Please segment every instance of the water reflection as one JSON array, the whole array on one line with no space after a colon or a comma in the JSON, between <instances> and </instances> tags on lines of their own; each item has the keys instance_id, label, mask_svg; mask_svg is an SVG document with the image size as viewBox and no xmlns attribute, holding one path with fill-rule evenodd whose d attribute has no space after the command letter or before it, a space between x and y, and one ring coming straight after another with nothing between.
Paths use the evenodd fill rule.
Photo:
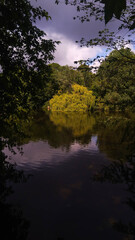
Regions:
<instances>
[{"instance_id":1,"label":"water reflection","mask_svg":"<svg viewBox=\"0 0 135 240\"><path fill-rule=\"evenodd\" d=\"M94 116L86 114L72 114L52 113L49 115L42 114L35 117L28 127L28 128L25 127L25 131L27 130L27 135L23 138L20 139L19 146L21 146L24 154L20 155L20 151L13 147L13 149L16 153L15 155L11 154L8 147L3 151L8 155L12 158L14 163L15 161L19 166L23 166L26 168L40 168L41 163L46 163L47 166L52 166L63 162L67 160L71 155L76 154L80 151L86 151L90 154L95 154L98 149L96 144L97 138L96 136L92 136L92 130L95 124L95 120Z\"/></svg>"},{"instance_id":2,"label":"water reflection","mask_svg":"<svg viewBox=\"0 0 135 240\"><path fill-rule=\"evenodd\" d=\"M0 234L2 239L6 240L9 239L21 240L26 240L28 236L29 230L29 225L30 225L29 221L24 218L22 211L20 208L14 205L3 202L0 201L0 216L1 226L1 230Z\"/></svg>"},{"instance_id":3,"label":"water reflection","mask_svg":"<svg viewBox=\"0 0 135 240\"><path fill-rule=\"evenodd\" d=\"M54 113L50 113L49 115L41 114L40 116L38 115L36 119L34 119L31 125L28 130L30 137L27 141L27 142L31 140L32 141L43 140L48 142L48 144L54 148L62 147L67 149L67 151L70 147L70 145L76 141L84 145L89 143L91 138L93 128L95 123L95 119L92 115L90 116L87 114L74 114Z\"/></svg>"},{"instance_id":4,"label":"water reflection","mask_svg":"<svg viewBox=\"0 0 135 240\"><path fill-rule=\"evenodd\" d=\"M0 232L2 239L6 240L8 239L23 240L27 239L29 228L30 223L29 222L24 216L22 211L20 207L15 204L12 204L8 203L7 199L12 193L13 195L13 188L12 184L15 183L22 182L26 182L28 177L21 171L18 171L15 166L11 163L10 163L8 158L3 151L3 150L7 145L12 152L13 152L12 146L16 146L16 142L12 141L15 135L13 134L10 139L8 134L7 136L7 131L9 126L10 132L11 133L13 133L13 128L10 128L12 126L8 124L2 125L3 125L1 129L0 148L0 216L1 230ZM3 127L6 126L6 128Z\"/></svg>"},{"instance_id":5,"label":"water reflection","mask_svg":"<svg viewBox=\"0 0 135 240\"><path fill-rule=\"evenodd\" d=\"M34 119L30 119L29 125L23 126L25 130L25 137L20 137L16 143L17 146L22 146L24 153L20 159L18 154L13 157L20 165L20 160L23 163L32 163L38 166L38 165L44 161L53 164L58 163L67 158L70 154L79 152L81 150L87 151L89 155L90 154L95 154L99 151L107 156L111 161L118 160L126 160L127 156L131 154L135 147L134 135L135 131L135 119L126 116L118 115L114 115L109 116L103 115L91 115L78 113L68 114L55 112L48 115L44 114L37 115ZM5 151L5 153L9 154L8 147ZM17 149L12 147L16 153Z\"/></svg>"},{"instance_id":6,"label":"water reflection","mask_svg":"<svg viewBox=\"0 0 135 240\"><path fill-rule=\"evenodd\" d=\"M62 164L67 161L71 156L75 156L79 155L81 151L86 151L88 155L96 155L98 151L98 148L96 144L97 137L92 135L90 143L86 145L82 145L79 143L75 141L75 142L71 144L68 150L62 147L54 148L53 148L49 145L47 141L41 141L41 140L36 142L30 141L28 144L22 145L23 153L21 156L20 153L15 147L14 150L17 153L14 155L11 154L8 149L4 149L6 150L4 152L8 155L10 155L11 161L13 163L17 163L17 166L28 170L31 169L40 169L40 167L42 171L42 164L46 165L46 167L53 167L53 166Z\"/></svg>"},{"instance_id":7,"label":"water reflection","mask_svg":"<svg viewBox=\"0 0 135 240\"><path fill-rule=\"evenodd\" d=\"M20 134L19 135L10 128L9 135L7 130L2 132L1 149L1 154L11 155L12 161L17 163L17 169L29 170L33 177L25 184L20 184L14 185L15 194L10 199L11 203L18 201L25 211L26 218L30 220L31 224L29 240L44 239L71 239L85 240L90 239L106 239L113 240L134 239L135 231L134 219L135 199L135 183L135 167L134 163L135 145L135 120L127 116L116 116L77 114L69 115L60 113L52 113L48 115L39 114L25 123L19 125ZM22 147L22 155L19 153ZM7 173L8 178L11 175ZM24 223L23 226L29 226ZM23 231L26 232L27 228Z\"/></svg>"},{"instance_id":8,"label":"water reflection","mask_svg":"<svg viewBox=\"0 0 135 240\"><path fill-rule=\"evenodd\" d=\"M129 220L121 218L118 220L113 220L112 223L113 228L119 232L126 234L126 239L130 240L135 239L135 219L134 215L135 207L135 121L130 119L116 118L112 118L108 120L106 125L107 130L103 132L101 131L98 138L98 142L99 148L106 152L109 157L113 160L108 166L104 166L99 172L95 174L94 179L95 181L104 182L109 182L113 184L123 184L125 189L126 197L122 204L126 204L129 208L129 212L133 210L133 215ZM119 151L113 151L113 145L114 143L119 145ZM111 139L108 137L111 136ZM106 140L109 139L109 141Z\"/></svg>"},{"instance_id":9,"label":"water reflection","mask_svg":"<svg viewBox=\"0 0 135 240\"><path fill-rule=\"evenodd\" d=\"M135 118L130 118L125 116L121 116L117 115L119 116L109 116L102 119L102 123L98 125L98 132L97 130L98 136L98 146L101 152L105 152L110 159L115 160L127 160L127 157L133 153L134 153L135 149Z\"/></svg>"},{"instance_id":10,"label":"water reflection","mask_svg":"<svg viewBox=\"0 0 135 240\"><path fill-rule=\"evenodd\" d=\"M55 112L51 112L49 118L50 116L50 120L58 127L61 132L62 129L66 129L72 131L72 135L77 138L79 139L79 137L87 135L88 132L92 132L93 128L95 124L95 118L93 115L89 115L88 113L69 113ZM84 143L86 143L85 140ZM83 139L82 142L83 144Z\"/></svg>"},{"instance_id":11,"label":"water reflection","mask_svg":"<svg viewBox=\"0 0 135 240\"><path fill-rule=\"evenodd\" d=\"M132 210L135 211L135 161L134 157L129 157L126 162L120 161L114 162L109 165L110 166L105 167L94 176L94 180L102 182L110 182L114 184L117 184L121 183L125 185L125 190L128 194L127 195L126 193L127 197L123 203L124 204L126 204L129 208L129 213L131 209ZM135 239L135 219L132 214L132 218L127 221L125 218L124 220L122 219L116 220L112 222L112 225L114 229L125 234L126 234L127 239Z\"/></svg>"}]
</instances>

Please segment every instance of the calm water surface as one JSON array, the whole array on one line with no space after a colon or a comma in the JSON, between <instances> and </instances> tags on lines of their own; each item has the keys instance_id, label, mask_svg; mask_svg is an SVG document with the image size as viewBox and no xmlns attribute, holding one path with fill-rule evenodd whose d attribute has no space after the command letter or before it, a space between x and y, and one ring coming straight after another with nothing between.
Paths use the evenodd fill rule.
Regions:
<instances>
[{"instance_id":1,"label":"calm water surface","mask_svg":"<svg viewBox=\"0 0 135 240\"><path fill-rule=\"evenodd\" d=\"M24 216L30 223L28 237L21 239L38 240L112 240L130 240L135 239L135 162L135 119L128 116L114 115L110 116L100 115L74 114L51 113L50 115L41 114L33 119L27 130L28 136L19 140L19 150L22 146L22 154L14 147L16 154L11 153L8 148L3 149L5 153L11 156L10 162L16 162L18 170L23 170L25 174L30 174L29 179L24 183L13 184L14 192L8 200L11 204L15 204L21 208Z\"/></svg>"}]
</instances>

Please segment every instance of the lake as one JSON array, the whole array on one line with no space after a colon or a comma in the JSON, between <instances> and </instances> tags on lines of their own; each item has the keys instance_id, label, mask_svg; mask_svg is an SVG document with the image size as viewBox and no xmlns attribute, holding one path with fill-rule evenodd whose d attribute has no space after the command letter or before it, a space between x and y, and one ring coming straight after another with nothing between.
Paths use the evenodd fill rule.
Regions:
<instances>
[{"instance_id":1,"label":"lake","mask_svg":"<svg viewBox=\"0 0 135 240\"><path fill-rule=\"evenodd\" d=\"M13 239L44 240L115 240L130 240L135 239L135 139L135 115L127 114L100 114L72 113L67 114L54 112L46 114L42 113L35 115L27 126L22 125L23 130L26 134L17 137L16 144L9 148L8 143L2 152L10 157L10 163L16 163L16 167L17 171L23 171L26 176L29 176L27 180L9 184L13 188L14 192L8 196L7 200L8 204L18 209L20 215L12 213L12 220L16 225L14 232L17 236ZM9 214L4 218L9 219ZM5 231L8 231L8 223Z\"/></svg>"}]
</instances>

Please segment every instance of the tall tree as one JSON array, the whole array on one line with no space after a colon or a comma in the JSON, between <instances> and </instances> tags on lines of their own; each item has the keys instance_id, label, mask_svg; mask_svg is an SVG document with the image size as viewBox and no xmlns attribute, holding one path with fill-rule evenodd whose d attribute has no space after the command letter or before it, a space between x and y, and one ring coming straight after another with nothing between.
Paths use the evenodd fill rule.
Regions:
<instances>
[{"instance_id":1,"label":"tall tree","mask_svg":"<svg viewBox=\"0 0 135 240\"><path fill-rule=\"evenodd\" d=\"M135 59L135 54L128 48L125 49L115 50L111 52L109 56L104 60L98 70L97 75L97 79L93 84L93 91L96 92L96 95L102 98L106 104L110 106L112 108L125 109L126 107L134 109L135 97L135 67L134 63L135 62L131 63L131 59Z\"/></svg>"},{"instance_id":2,"label":"tall tree","mask_svg":"<svg viewBox=\"0 0 135 240\"><path fill-rule=\"evenodd\" d=\"M84 83L85 87L89 88L90 89L91 89L93 80L94 80L94 75L91 71L91 69L88 65L84 64L82 64L76 69L79 71L83 74L84 79Z\"/></svg>"},{"instance_id":3,"label":"tall tree","mask_svg":"<svg viewBox=\"0 0 135 240\"><path fill-rule=\"evenodd\" d=\"M55 44L58 43L51 40L47 40L45 32L41 31L36 25L36 21L39 19L44 18L47 20L51 19L47 11L39 7L33 7L28 0L0 0L0 50L0 65L1 69L0 80L0 111L4 117L9 113L13 113L17 109L22 106L26 107L26 101L28 104L28 98L36 93L34 92L43 87L43 83L47 78L47 63L53 59L53 53L55 50Z\"/></svg>"}]
</instances>

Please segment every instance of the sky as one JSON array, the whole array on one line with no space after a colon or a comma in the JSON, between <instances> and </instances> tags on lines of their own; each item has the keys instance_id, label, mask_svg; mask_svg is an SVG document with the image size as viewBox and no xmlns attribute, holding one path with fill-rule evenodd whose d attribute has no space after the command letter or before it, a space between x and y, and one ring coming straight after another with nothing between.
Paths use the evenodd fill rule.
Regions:
<instances>
[{"instance_id":1,"label":"sky","mask_svg":"<svg viewBox=\"0 0 135 240\"><path fill-rule=\"evenodd\" d=\"M62 43L58 45L56 49L54 62L56 62L62 65L76 66L73 61L81 60L92 59L96 57L98 55L102 55L106 54L104 48L98 47L89 48L85 47L80 47L80 44L75 42L81 40L82 37L86 37L84 38L89 39L92 37L96 36L99 30L101 30L101 27L104 27L104 24L100 22L95 22L93 19L90 24L89 22L81 23L79 19L73 20L73 16L74 17L78 14L75 7L69 5L65 5L63 0L61 0L61 3L57 5L55 4L55 0L31 0L32 5L37 6L39 5L47 11L48 11L49 15L51 16L52 20L46 21L45 19L37 22L37 26L43 30L47 35L48 40L49 39L58 40Z\"/></svg>"},{"instance_id":2,"label":"sky","mask_svg":"<svg viewBox=\"0 0 135 240\"><path fill-rule=\"evenodd\" d=\"M76 6L65 5L65 0L60 0L60 4L55 4L55 0L30 0L31 4L35 6L40 6L48 12L52 19L48 21L44 19L41 21L37 21L37 26L41 29L47 34L47 38L49 39L61 41L61 42L57 47L54 56L55 58L53 62L55 62L61 65L67 65L76 67L77 65L74 64L74 61L92 59L94 59L97 55L101 56L105 56L107 55L105 47L96 46L87 48L88 47L80 47L80 43L76 43L76 41L80 41L82 37L88 40L95 37L98 37L98 32L104 29L105 27L111 28L112 31L117 29L119 21L110 21L106 27L104 22L105 21L99 22L101 21L96 21L92 17L90 22L86 22L82 23L79 19L73 20L74 17L78 15L78 13L76 10ZM133 49L133 46L129 46L135 53L135 49ZM95 65L99 65L98 61Z\"/></svg>"}]
</instances>

